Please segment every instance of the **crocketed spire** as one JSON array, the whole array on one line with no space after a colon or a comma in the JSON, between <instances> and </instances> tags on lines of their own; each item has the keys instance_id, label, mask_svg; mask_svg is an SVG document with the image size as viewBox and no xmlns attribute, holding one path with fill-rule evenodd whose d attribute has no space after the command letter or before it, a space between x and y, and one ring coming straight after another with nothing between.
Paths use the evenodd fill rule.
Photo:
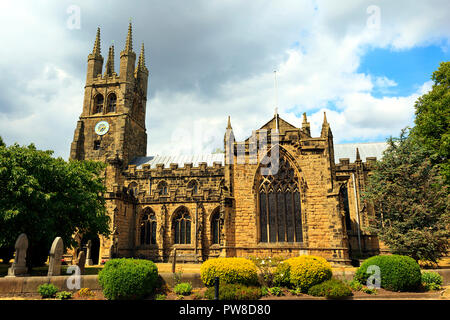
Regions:
<instances>
[{"instance_id":1,"label":"crocketed spire","mask_svg":"<svg viewBox=\"0 0 450 320\"><path fill-rule=\"evenodd\" d=\"M146 68L145 61L145 56L144 43L142 43L141 50L139 57L138 62L136 69L136 71L147 71L148 73L148 69Z\"/></svg>"},{"instance_id":2,"label":"crocketed spire","mask_svg":"<svg viewBox=\"0 0 450 320\"><path fill-rule=\"evenodd\" d=\"M131 20L129 23L128 32L126 40L125 49L123 50L127 52L131 52L133 51L132 42L132 27Z\"/></svg>"},{"instance_id":3,"label":"crocketed spire","mask_svg":"<svg viewBox=\"0 0 450 320\"><path fill-rule=\"evenodd\" d=\"M114 61L114 44L112 44L109 49L108 55L108 59L106 64L105 75L109 75L110 76L115 72Z\"/></svg>"},{"instance_id":4,"label":"crocketed spire","mask_svg":"<svg viewBox=\"0 0 450 320\"><path fill-rule=\"evenodd\" d=\"M93 49L92 54L96 56L100 56L101 54L100 37L100 27L98 27Z\"/></svg>"}]
</instances>

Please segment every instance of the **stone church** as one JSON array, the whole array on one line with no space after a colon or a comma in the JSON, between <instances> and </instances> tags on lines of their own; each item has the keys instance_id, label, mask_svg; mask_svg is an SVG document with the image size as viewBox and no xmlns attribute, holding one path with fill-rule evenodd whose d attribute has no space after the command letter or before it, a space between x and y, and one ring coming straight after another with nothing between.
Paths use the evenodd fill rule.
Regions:
<instances>
[{"instance_id":1,"label":"stone church","mask_svg":"<svg viewBox=\"0 0 450 320\"><path fill-rule=\"evenodd\" d=\"M149 71L146 66L143 44L138 59L133 49L132 28L130 23L125 47L120 53L119 73L115 73L114 46L110 46L105 67L100 48L100 29L98 29L92 53L88 55L86 82L82 112L76 125L69 158L79 160L90 159L108 163L104 175L107 190L104 194L111 223L112 235L108 238L75 236L82 247L90 239L94 264L115 257L133 257L164 261L170 261L176 248L177 261L200 262L212 257L273 256L287 257L308 254L323 256L334 264L349 264L352 258L367 254L375 254L380 251L378 239L365 229L374 215L374 208L360 200L371 168L385 147L385 143L370 143L334 145L331 127L324 115L321 133L318 137L311 136L310 126L305 113L300 127L289 123L276 113L268 122L253 131L246 141L235 141L230 119L224 129L224 153L193 156L146 156L147 136L145 122Z\"/></svg>"}]
</instances>

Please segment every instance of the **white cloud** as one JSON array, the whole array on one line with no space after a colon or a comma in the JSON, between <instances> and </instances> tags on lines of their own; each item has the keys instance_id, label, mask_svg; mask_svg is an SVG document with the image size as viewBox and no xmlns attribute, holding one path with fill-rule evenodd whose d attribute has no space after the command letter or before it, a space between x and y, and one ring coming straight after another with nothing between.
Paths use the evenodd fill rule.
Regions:
<instances>
[{"instance_id":1,"label":"white cloud","mask_svg":"<svg viewBox=\"0 0 450 320\"><path fill-rule=\"evenodd\" d=\"M229 114L237 140L243 140L273 116L275 102L273 70L277 69L279 114L295 126L301 126L301 113L307 112L313 135L319 135L325 110L336 141L380 140L390 135L397 135L402 127L412 124L415 99L431 88L431 82L424 83L415 93L408 96L380 96L399 84L391 78L357 72L361 59L369 48L386 48L394 50L404 50L433 43L448 46L450 36L449 1L430 1L411 4L405 1L292 1L276 2L226 1L193 2L189 7L182 2L178 5L144 2L134 8L112 1L106 11L103 4L91 2L81 3L81 31L66 29L66 4L47 1L46 5L1 1L0 10L8 13L0 22L2 49L0 53L0 80L4 86L0 90L0 134L8 144L17 141L23 145L34 141L40 148L56 150L56 154L67 158L76 123L81 112L87 55L91 49L97 24L102 24L103 54L111 39L116 39L116 52L120 50L129 16L134 16L135 44L145 40L150 74L150 88L147 106L148 154L170 154L207 153L218 147L223 147L223 136ZM371 14L366 10L372 3L380 8L380 28L369 28L367 22Z\"/></svg>"}]
</instances>

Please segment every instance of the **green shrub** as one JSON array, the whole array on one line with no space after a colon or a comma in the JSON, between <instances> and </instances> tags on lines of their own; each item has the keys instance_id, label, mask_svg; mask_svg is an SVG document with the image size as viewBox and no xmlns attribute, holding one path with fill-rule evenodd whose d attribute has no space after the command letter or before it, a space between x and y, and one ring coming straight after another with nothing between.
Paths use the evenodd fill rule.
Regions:
<instances>
[{"instance_id":1,"label":"green shrub","mask_svg":"<svg viewBox=\"0 0 450 320\"><path fill-rule=\"evenodd\" d=\"M166 300L166 295L162 294L158 294L155 296L155 300Z\"/></svg>"},{"instance_id":2,"label":"green shrub","mask_svg":"<svg viewBox=\"0 0 450 320\"><path fill-rule=\"evenodd\" d=\"M271 295L278 296L282 296L283 294L282 289L279 287L271 287L273 288L269 288L268 290Z\"/></svg>"},{"instance_id":3,"label":"green shrub","mask_svg":"<svg viewBox=\"0 0 450 320\"><path fill-rule=\"evenodd\" d=\"M273 283L275 286L284 287L289 287L290 285L290 267L289 263L285 262L282 262L277 265L274 275Z\"/></svg>"},{"instance_id":4,"label":"green shrub","mask_svg":"<svg viewBox=\"0 0 450 320\"><path fill-rule=\"evenodd\" d=\"M332 299L336 299L341 298L352 296L353 294L350 287L347 284L340 280L335 279L331 279L323 282L319 284L313 286L308 290L308 294L314 296L320 296Z\"/></svg>"},{"instance_id":5,"label":"green shrub","mask_svg":"<svg viewBox=\"0 0 450 320\"><path fill-rule=\"evenodd\" d=\"M352 280L351 282L350 280L349 286L352 290L357 291L361 291L363 288L362 284L356 280Z\"/></svg>"},{"instance_id":6,"label":"green shrub","mask_svg":"<svg viewBox=\"0 0 450 320\"><path fill-rule=\"evenodd\" d=\"M63 291L56 293L56 298L62 300L71 299L72 297L72 293L67 291Z\"/></svg>"},{"instance_id":7,"label":"green shrub","mask_svg":"<svg viewBox=\"0 0 450 320\"><path fill-rule=\"evenodd\" d=\"M262 292L261 287L252 286L248 286L240 284L233 284L221 283L219 287L219 300L258 300L262 296ZM213 300L215 295L215 287L209 287L205 293L205 298L210 299L208 300Z\"/></svg>"},{"instance_id":8,"label":"green shrub","mask_svg":"<svg viewBox=\"0 0 450 320\"><path fill-rule=\"evenodd\" d=\"M103 293L106 298L110 300L125 299L140 299L152 293L156 286L158 277L158 271L156 266L152 261L139 259L132 259L123 258L119 259L114 259L107 261L103 269L99 274L99 282L103 290Z\"/></svg>"},{"instance_id":9,"label":"green shrub","mask_svg":"<svg viewBox=\"0 0 450 320\"><path fill-rule=\"evenodd\" d=\"M431 271L427 272L423 272L421 276L421 281L423 286L428 290L440 290L443 282L443 278L439 273Z\"/></svg>"},{"instance_id":10,"label":"green shrub","mask_svg":"<svg viewBox=\"0 0 450 320\"><path fill-rule=\"evenodd\" d=\"M59 290L57 287L52 284L43 284L38 287L38 292L41 296L43 298L54 298L56 294Z\"/></svg>"},{"instance_id":11,"label":"green shrub","mask_svg":"<svg viewBox=\"0 0 450 320\"><path fill-rule=\"evenodd\" d=\"M269 294L269 290L266 286L262 286L261 288L261 292L262 296L267 296Z\"/></svg>"},{"instance_id":12,"label":"green shrub","mask_svg":"<svg viewBox=\"0 0 450 320\"><path fill-rule=\"evenodd\" d=\"M215 281L215 277L219 277L221 283L236 283L248 285L257 285L258 283L257 267L251 260L243 258L213 258L215 259L210 259L203 263L200 269L201 279L206 286L209 287L213 286Z\"/></svg>"},{"instance_id":13,"label":"green shrub","mask_svg":"<svg viewBox=\"0 0 450 320\"><path fill-rule=\"evenodd\" d=\"M377 294L377 289L373 288L366 287L362 287L361 291L368 294Z\"/></svg>"},{"instance_id":14,"label":"green shrub","mask_svg":"<svg viewBox=\"0 0 450 320\"><path fill-rule=\"evenodd\" d=\"M192 285L189 283L179 283L174 287L174 291L176 294L183 295L190 295L192 291Z\"/></svg>"},{"instance_id":15,"label":"green shrub","mask_svg":"<svg viewBox=\"0 0 450 320\"><path fill-rule=\"evenodd\" d=\"M421 281L421 273L419 264L413 259L409 257L400 255L381 255L372 257L364 261L356 271L354 279L363 284L367 283L367 279L372 275L367 272L368 267L372 265L378 266L380 269L381 287L387 290L394 291L413 291L419 288Z\"/></svg>"},{"instance_id":16,"label":"green shrub","mask_svg":"<svg viewBox=\"0 0 450 320\"><path fill-rule=\"evenodd\" d=\"M95 295L91 290L92 289L86 288L82 288L77 292L80 297L91 297Z\"/></svg>"},{"instance_id":17,"label":"green shrub","mask_svg":"<svg viewBox=\"0 0 450 320\"><path fill-rule=\"evenodd\" d=\"M332 271L331 266L324 258L310 255L302 255L302 256L291 258L285 261L289 266L289 282L292 287L297 288L302 292L305 293L309 290L308 289L315 285L325 281L331 279L332 275Z\"/></svg>"},{"instance_id":18,"label":"green shrub","mask_svg":"<svg viewBox=\"0 0 450 320\"><path fill-rule=\"evenodd\" d=\"M274 284L274 280L275 274L274 272L278 266L284 259L283 257L272 257L264 257L263 258L257 257L248 257L256 266L262 279L263 285L271 288Z\"/></svg>"}]
</instances>

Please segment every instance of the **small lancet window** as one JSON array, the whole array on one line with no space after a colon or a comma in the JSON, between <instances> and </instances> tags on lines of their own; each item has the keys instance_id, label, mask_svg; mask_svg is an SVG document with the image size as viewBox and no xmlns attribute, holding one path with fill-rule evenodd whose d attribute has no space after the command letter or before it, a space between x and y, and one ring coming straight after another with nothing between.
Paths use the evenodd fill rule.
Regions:
<instances>
[{"instance_id":1,"label":"small lancet window","mask_svg":"<svg viewBox=\"0 0 450 320\"><path fill-rule=\"evenodd\" d=\"M103 112L103 108L104 100L103 95L99 94L95 97L95 100L94 113L101 113Z\"/></svg>"},{"instance_id":2,"label":"small lancet window","mask_svg":"<svg viewBox=\"0 0 450 320\"><path fill-rule=\"evenodd\" d=\"M108 102L107 111L108 113L112 112L116 112L117 98L116 94L112 93L108 96Z\"/></svg>"}]
</instances>

